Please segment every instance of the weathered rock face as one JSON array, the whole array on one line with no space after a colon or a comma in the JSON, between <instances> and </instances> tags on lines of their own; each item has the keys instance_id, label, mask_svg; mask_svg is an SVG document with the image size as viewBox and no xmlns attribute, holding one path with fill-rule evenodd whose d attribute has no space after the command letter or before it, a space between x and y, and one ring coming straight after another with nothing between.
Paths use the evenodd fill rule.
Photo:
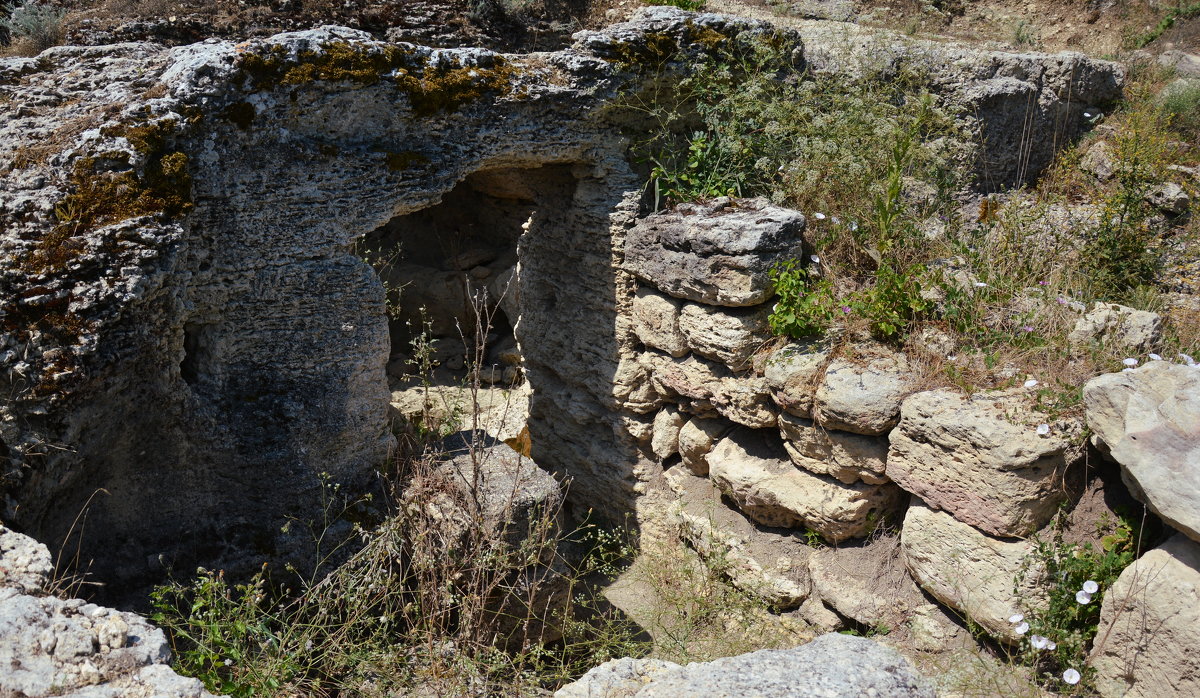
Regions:
<instances>
[{"instance_id":1,"label":"weathered rock face","mask_svg":"<svg viewBox=\"0 0 1200 698\"><path fill-rule=\"evenodd\" d=\"M178 676L168 665L170 654L164 633L136 614L112 610L76 599L62 599L51 595L51 556L46 546L0 525L0 662L5 668L0 674L0 695L33 698L68 694L88 698L123 695L132 698L199 698L211 696L197 679Z\"/></svg>"},{"instance_id":2,"label":"weathered rock face","mask_svg":"<svg viewBox=\"0 0 1200 698\"><path fill-rule=\"evenodd\" d=\"M1160 361L1152 361L1134 370L1102 375L1091 380L1083 387L1087 421L1099 442L1121 466L1122 479L1136 497L1166 521L1192 539L1200 542L1200 425L1200 370L1194 367Z\"/></svg>"},{"instance_id":3,"label":"weathered rock face","mask_svg":"<svg viewBox=\"0 0 1200 698\"><path fill-rule=\"evenodd\" d=\"M1144 353L1153 350L1160 340L1164 319L1156 313L1137 310L1123 305L1097 302L1090 311L1078 320L1068 337L1068 343L1079 349L1086 349L1089 344L1096 343L1122 348L1134 353Z\"/></svg>"},{"instance_id":4,"label":"weathered rock face","mask_svg":"<svg viewBox=\"0 0 1200 698\"><path fill-rule=\"evenodd\" d=\"M804 695L925 697L933 698L935 691L899 653L866 638L828 633L800 647L787 650L765 650L708 662L680 666L672 663L625 659L615 660L595 668L578 681L554 694L559 698L591 696L636 696L640 698L663 698L687 695L708 698L728 698L751 695L766 698L793 696L801 689Z\"/></svg>"},{"instance_id":5,"label":"weathered rock face","mask_svg":"<svg viewBox=\"0 0 1200 698\"><path fill-rule=\"evenodd\" d=\"M918 393L904 401L899 426L891 432L886 474L904 489L921 497L930 506L951 512L955 518L996 536L1026 536L1048 522L1067 495L1063 483L1069 466L1081 455L1081 424L1066 419L1046 426L1044 435L1038 422L1044 417L1031 411L1028 398L1022 393L963 395L950 389Z\"/></svg>"},{"instance_id":6,"label":"weathered rock face","mask_svg":"<svg viewBox=\"0 0 1200 698\"><path fill-rule=\"evenodd\" d=\"M784 439L784 446L793 463L812 472L831 476L846 484L851 484L860 480L869 484L881 484L889 479L884 475L888 451L887 437L874 437L845 432L826 430L816 426L813 422L784 413L779 416L780 432Z\"/></svg>"},{"instance_id":7,"label":"weathered rock face","mask_svg":"<svg viewBox=\"0 0 1200 698\"><path fill-rule=\"evenodd\" d=\"M922 588L943 603L965 614L998 639L1017 640L1009 619L1013 614L1041 603L1036 593L1037 568L1029 568L1021 584L1017 584L1018 575L1033 553L1033 544L1028 541L993 538L943 512L939 512L914 499L905 516L901 537L907 567Z\"/></svg>"},{"instance_id":8,"label":"weathered rock face","mask_svg":"<svg viewBox=\"0 0 1200 698\"><path fill-rule=\"evenodd\" d=\"M1105 591L1096 644L1090 662L1097 672L1096 685L1101 695L1106 697L1182 697L1200 694L1200 659L1195 650L1200 644L1200 544L1181 535L1176 535L1159 547L1149 552L1125 569L1111 588Z\"/></svg>"},{"instance_id":9,"label":"weathered rock face","mask_svg":"<svg viewBox=\"0 0 1200 698\"><path fill-rule=\"evenodd\" d=\"M912 389L912 370L905 355L897 353L885 353L860 360L835 359L829 363L813 398L813 419L826 429L837 429L865 435L884 435L898 422L901 401Z\"/></svg>"}]
</instances>

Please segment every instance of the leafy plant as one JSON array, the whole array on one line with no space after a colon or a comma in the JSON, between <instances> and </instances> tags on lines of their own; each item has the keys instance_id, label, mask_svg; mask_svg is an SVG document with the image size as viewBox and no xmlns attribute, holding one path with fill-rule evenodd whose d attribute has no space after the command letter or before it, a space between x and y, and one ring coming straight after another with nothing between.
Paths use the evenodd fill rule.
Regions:
<instances>
[{"instance_id":1,"label":"leafy plant","mask_svg":"<svg viewBox=\"0 0 1200 698\"><path fill-rule=\"evenodd\" d=\"M36 53L60 43L62 36L62 21L66 13L65 10L41 4L32 0L27 0L21 4L5 5L4 9L9 13L7 17L0 19L0 25L8 34L11 40L28 40L31 52Z\"/></svg>"}]
</instances>

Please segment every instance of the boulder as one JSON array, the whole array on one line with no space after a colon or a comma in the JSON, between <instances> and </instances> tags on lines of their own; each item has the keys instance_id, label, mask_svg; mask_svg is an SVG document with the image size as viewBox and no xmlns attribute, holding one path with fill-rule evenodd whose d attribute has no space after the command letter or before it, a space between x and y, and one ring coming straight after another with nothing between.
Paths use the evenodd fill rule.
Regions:
<instances>
[{"instance_id":1,"label":"boulder","mask_svg":"<svg viewBox=\"0 0 1200 698\"><path fill-rule=\"evenodd\" d=\"M679 432L678 445L683 464L696 475L707 476L709 472L708 455L717 441L734 427L723 419L708 419L695 417L687 421Z\"/></svg>"},{"instance_id":2,"label":"boulder","mask_svg":"<svg viewBox=\"0 0 1200 698\"><path fill-rule=\"evenodd\" d=\"M945 512L934 510L915 497L907 511L901 533L901 542L906 566L920 586L939 601L964 614L997 639L1015 643L1019 638L1008 619L1014 614L1044 605L1044 598L1038 588L1039 566L1031 565L1022 573L1034 553L1034 543L1027 540L1003 539L991 537Z\"/></svg>"},{"instance_id":3,"label":"boulder","mask_svg":"<svg viewBox=\"0 0 1200 698\"><path fill-rule=\"evenodd\" d=\"M698 355L721 363L736 371L746 368L753 354L772 337L768 321L770 310L768 306L732 309L720 308L689 303L684 305L679 317L679 327L686 339L687 346Z\"/></svg>"},{"instance_id":4,"label":"boulder","mask_svg":"<svg viewBox=\"0 0 1200 698\"><path fill-rule=\"evenodd\" d=\"M670 485L679 497L677 513L681 534L713 570L725 576L737 588L760 599L773 608L782 610L798 607L811 593L808 561L812 550L795 531L767 528L755 524L742 513L732 509L722 501L721 493L709 480L692 475L677 467L666 472Z\"/></svg>"},{"instance_id":5,"label":"boulder","mask_svg":"<svg viewBox=\"0 0 1200 698\"><path fill-rule=\"evenodd\" d=\"M900 353L887 352L865 356L860 359L836 358L829 363L814 395L813 418L821 427L868 435L886 434L898 421L901 401L912 389L915 378L906 356Z\"/></svg>"},{"instance_id":6,"label":"boulder","mask_svg":"<svg viewBox=\"0 0 1200 698\"><path fill-rule=\"evenodd\" d=\"M1151 188L1145 195L1146 202L1163 212L1171 216L1179 215L1187 211L1191 204L1191 199L1185 190L1179 185L1172 182L1163 182Z\"/></svg>"},{"instance_id":7,"label":"boulder","mask_svg":"<svg viewBox=\"0 0 1200 698\"><path fill-rule=\"evenodd\" d=\"M169 666L170 650L164 633L142 617L74 599L63 599L52 595L50 554L44 545L0 525L0 667L0 695L33 698L65 695L94 697L119 696L134 698L212 698L198 679L178 676Z\"/></svg>"},{"instance_id":8,"label":"boulder","mask_svg":"<svg viewBox=\"0 0 1200 698\"><path fill-rule=\"evenodd\" d=\"M1082 453L1082 424L1067 417L1046 425L1038 424L1045 416L1032 411L1028 396L1019 392L979 393L968 396L948 388L913 394L903 402L899 425L890 433L890 448L887 458L887 475L902 488L921 497L928 506L950 512L956 519L996 536L1027 536L1048 522L1067 495L1063 484L1069 468Z\"/></svg>"},{"instance_id":9,"label":"boulder","mask_svg":"<svg viewBox=\"0 0 1200 698\"><path fill-rule=\"evenodd\" d=\"M810 473L792 465L777 435L767 432L738 429L718 442L708 457L711 479L726 494L737 503L740 509L754 520L766 526L809 528L834 543L853 537L866 535L882 517L893 512L900 504L903 493L894 485L843 484L833 479Z\"/></svg>"},{"instance_id":10,"label":"boulder","mask_svg":"<svg viewBox=\"0 0 1200 698\"><path fill-rule=\"evenodd\" d=\"M673 210L653 214L643 219L627 233L624 267L633 274L671 296L710 305L735 306L757 305L766 301L775 290L768 273L780 259L797 258L803 255L802 234L806 220L799 212L774 206L762 199L736 200L721 198L707 204L684 204Z\"/></svg>"},{"instance_id":11,"label":"boulder","mask_svg":"<svg viewBox=\"0 0 1200 698\"><path fill-rule=\"evenodd\" d=\"M779 407L791 414L804 418L811 418L812 398L829 358L830 345L822 340L811 340L806 342L793 342L773 352L763 364L763 374L772 391L772 396Z\"/></svg>"},{"instance_id":12,"label":"boulder","mask_svg":"<svg viewBox=\"0 0 1200 698\"><path fill-rule=\"evenodd\" d=\"M657 663L632 665L632 660L614 660L591 671L581 679L555 693L556 698L604 696L629 696L639 698L677 698L682 695L700 698L782 698L790 696L887 696L891 698L935 698L935 690L899 653L867 638L831 633L795 648L783 650L764 650L707 662L672 667Z\"/></svg>"},{"instance_id":13,"label":"boulder","mask_svg":"<svg viewBox=\"0 0 1200 698\"><path fill-rule=\"evenodd\" d=\"M1107 374L1093 378L1084 386L1084 402L1087 422L1099 446L1121 465L1122 479L1135 497L1146 504L1152 511L1193 540L1200 541L1200 388L1200 368L1163 361L1152 361L1134 370Z\"/></svg>"},{"instance_id":14,"label":"boulder","mask_svg":"<svg viewBox=\"0 0 1200 698\"><path fill-rule=\"evenodd\" d=\"M651 441L651 450L659 460L664 460L678 453L680 431L687 418L672 406L668 406L658 412L653 421L653 433Z\"/></svg>"},{"instance_id":15,"label":"boulder","mask_svg":"<svg viewBox=\"0 0 1200 698\"><path fill-rule=\"evenodd\" d=\"M678 300L664 295L645 287L641 287L637 290L631 309L634 331L640 341L645 345L662 351L674 357L683 357L689 350L688 342L680 327L680 310L682 303Z\"/></svg>"},{"instance_id":16,"label":"boulder","mask_svg":"<svg viewBox=\"0 0 1200 698\"><path fill-rule=\"evenodd\" d=\"M1095 645L1090 662L1096 673L1095 685L1104 698L1181 698L1200 695L1200 544L1178 534L1127 567L1110 589L1105 591Z\"/></svg>"},{"instance_id":17,"label":"boulder","mask_svg":"<svg viewBox=\"0 0 1200 698\"><path fill-rule=\"evenodd\" d=\"M1174 68L1175 74L1183 78L1200 78L1200 54L1190 53L1173 49L1162 52L1158 57L1159 64L1165 67Z\"/></svg>"},{"instance_id":18,"label":"boulder","mask_svg":"<svg viewBox=\"0 0 1200 698\"><path fill-rule=\"evenodd\" d=\"M652 368L651 381L660 396L666 400L677 402L684 411L700 417L720 415L735 423L754 428L774 427L777 423L777 410L770 396L765 379L749 375L735 376L725 366L692 356L682 359L674 359L647 352L642 359Z\"/></svg>"},{"instance_id":19,"label":"boulder","mask_svg":"<svg viewBox=\"0 0 1200 698\"><path fill-rule=\"evenodd\" d=\"M1106 141L1098 141L1088 148L1078 164L1080 169L1091 174L1104 181L1111 179L1116 171L1112 149Z\"/></svg>"},{"instance_id":20,"label":"boulder","mask_svg":"<svg viewBox=\"0 0 1200 698\"><path fill-rule=\"evenodd\" d=\"M1078 320L1068 336L1068 343L1079 352L1093 343L1124 349L1134 353L1145 353L1151 351L1160 341L1164 319L1159 314L1147 311L1142 311L1118 304L1096 302L1091 310Z\"/></svg>"},{"instance_id":21,"label":"boulder","mask_svg":"<svg viewBox=\"0 0 1200 698\"><path fill-rule=\"evenodd\" d=\"M843 628L845 624L842 618L833 610L826 605L819 596L813 595L804 601L804 602L796 612L806 623L823 632L835 632Z\"/></svg>"},{"instance_id":22,"label":"boulder","mask_svg":"<svg viewBox=\"0 0 1200 698\"><path fill-rule=\"evenodd\" d=\"M852 484L860 480L869 484L881 484L889 480L884 474L888 451L888 438L880 436L869 436L821 428L809 420L783 412L779 417L779 426L785 449L794 464L813 473L830 476L846 484Z\"/></svg>"}]
</instances>

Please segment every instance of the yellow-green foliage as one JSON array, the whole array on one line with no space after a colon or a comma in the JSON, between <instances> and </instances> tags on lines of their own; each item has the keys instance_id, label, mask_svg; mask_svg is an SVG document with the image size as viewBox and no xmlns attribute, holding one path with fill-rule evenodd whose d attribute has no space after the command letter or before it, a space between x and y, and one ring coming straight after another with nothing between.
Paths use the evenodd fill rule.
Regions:
<instances>
[{"instance_id":1,"label":"yellow-green foliage","mask_svg":"<svg viewBox=\"0 0 1200 698\"><path fill-rule=\"evenodd\" d=\"M318 51L302 51L296 59L288 58L286 48L275 46L264 54L249 52L243 54L239 68L255 89L266 90L281 86L296 86L321 81L343 81L361 85L374 85L385 79L391 81L409 96L413 112L420 116L429 116L441 111L451 112L490 93L508 93L511 89L515 68L500 56L495 57L492 67L460 65L431 65L412 50L397 46L370 47L358 46L345 42L331 42Z\"/></svg>"}]
</instances>

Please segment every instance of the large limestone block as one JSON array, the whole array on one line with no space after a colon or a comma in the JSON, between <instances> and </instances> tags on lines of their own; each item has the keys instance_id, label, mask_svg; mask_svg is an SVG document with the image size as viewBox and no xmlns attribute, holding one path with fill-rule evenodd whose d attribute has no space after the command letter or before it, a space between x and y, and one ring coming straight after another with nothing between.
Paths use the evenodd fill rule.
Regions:
<instances>
[{"instance_id":1,"label":"large limestone block","mask_svg":"<svg viewBox=\"0 0 1200 698\"><path fill-rule=\"evenodd\" d=\"M794 342L773 352L763 365L764 376L772 391L773 398L779 407L791 414L804 418L811 418L813 395L829 359L830 346L823 341L814 340L806 342Z\"/></svg>"},{"instance_id":2,"label":"large limestone block","mask_svg":"<svg viewBox=\"0 0 1200 698\"><path fill-rule=\"evenodd\" d=\"M734 370L741 370L747 367L752 355L772 337L768 321L770 310L768 306L745 309L731 309L693 304L685 304L679 316L679 326L691 350L701 356L724 364Z\"/></svg>"},{"instance_id":3,"label":"large limestone block","mask_svg":"<svg viewBox=\"0 0 1200 698\"><path fill-rule=\"evenodd\" d=\"M1147 553L1124 570L1110 589L1105 592L1095 647L1090 662L1097 672L1096 685L1102 696L1133 698L1182 698L1200 695L1200 545L1181 535L1176 535L1161 546Z\"/></svg>"},{"instance_id":4,"label":"large limestone block","mask_svg":"<svg viewBox=\"0 0 1200 698\"><path fill-rule=\"evenodd\" d=\"M812 591L809 575L809 560L812 550L796 532L762 527L755 524L744 514L729 507L723 500L720 492L708 479L690 474L684 469L676 467L667 472L668 483L678 496L677 516L681 534L704 559L716 563L734 586L755 596L774 608L782 610L794 608L802 604Z\"/></svg>"},{"instance_id":5,"label":"large limestone block","mask_svg":"<svg viewBox=\"0 0 1200 698\"><path fill-rule=\"evenodd\" d=\"M655 416L653 423L653 433L651 443L651 450L658 459L664 460L676 454L679 449L679 436L686 419L686 415L681 414L678 409L668 405Z\"/></svg>"},{"instance_id":6,"label":"large limestone block","mask_svg":"<svg viewBox=\"0 0 1200 698\"><path fill-rule=\"evenodd\" d=\"M701 417L720 415L733 422L752 428L774 427L777 423L777 411L763 378L748 375L736 376L726 367L692 356L682 359L672 359L651 352L642 356L645 363L652 367L651 382L663 399L677 402L683 410Z\"/></svg>"},{"instance_id":7,"label":"large limestone block","mask_svg":"<svg viewBox=\"0 0 1200 698\"><path fill-rule=\"evenodd\" d=\"M646 414L656 410L663 405L662 396L655 388L651 380L653 365L642 356L631 356L621 358L611 379L611 399L605 401L607 406L615 410L626 410L639 414Z\"/></svg>"},{"instance_id":8,"label":"large limestone block","mask_svg":"<svg viewBox=\"0 0 1200 698\"><path fill-rule=\"evenodd\" d=\"M685 423L678 434L678 448L683 464L696 475L707 476L709 471L707 457L718 440L734 427L724 419L694 417Z\"/></svg>"},{"instance_id":9,"label":"large limestone block","mask_svg":"<svg viewBox=\"0 0 1200 698\"><path fill-rule=\"evenodd\" d=\"M1081 451L1077 444L1082 425L1072 420L1058 420L1046 434L1039 434L1039 422L1046 417L1031 411L1025 394L1015 393L963 395L953 390L944 389L914 394L903 402L901 421L889 436L891 445L887 458L887 475L904 489L921 497L930 506L951 512L957 519L996 536L1026 536L1051 519L1064 497L1064 476Z\"/></svg>"},{"instance_id":10,"label":"large limestone block","mask_svg":"<svg viewBox=\"0 0 1200 698\"><path fill-rule=\"evenodd\" d=\"M1018 585L1016 581L1024 564L1033 554L1034 544L1026 540L1002 539L989 536L945 512L934 510L915 497L907 511L902 529L901 542L907 567L920 586L941 602L965 614L999 640L1014 641L1018 639L1008 619L1014 614L1045 603L1037 589L1038 567L1031 566Z\"/></svg>"},{"instance_id":11,"label":"large limestone block","mask_svg":"<svg viewBox=\"0 0 1200 698\"><path fill-rule=\"evenodd\" d=\"M915 610L926 606L928 602L906 569L899 545L899 536L893 535L877 537L861 544L817 549L809 559L809 568L815 594L839 613L863 625L897 628L904 624Z\"/></svg>"},{"instance_id":12,"label":"large limestone block","mask_svg":"<svg viewBox=\"0 0 1200 698\"><path fill-rule=\"evenodd\" d=\"M892 484L872 485L861 483L846 485L835 480L810 473L792 464L776 435L772 433L740 429L720 441L709 455L710 477L748 516L767 526L806 527L819 533L830 542L836 543L849 538L867 534L878 520L898 507L903 493Z\"/></svg>"},{"instance_id":13,"label":"large limestone block","mask_svg":"<svg viewBox=\"0 0 1200 698\"><path fill-rule=\"evenodd\" d=\"M811 472L830 476L846 484L852 484L860 480L869 484L879 484L889 481L884 474L888 450L888 438L880 436L866 436L847 432L827 430L817 426L811 421L783 412L779 417L780 434L784 439L784 446L793 463Z\"/></svg>"},{"instance_id":14,"label":"large limestone block","mask_svg":"<svg viewBox=\"0 0 1200 698\"><path fill-rule=\"evenodd\" d=\"M1094 378L1084 386L1084 399L1087 423L1100 443L1121 466L1122 478L1133 494L1159 516L1194 540L1200 541L1200 369L1162 361L1152 361L1133 371L1107 374Z\"/></svg>"},{"instance_id":15,"label":"large limestone block","mask_svg":"<svg viewBox=\"0 0 1200 698\"><path fill-rule=\"evenodd\" d=\"M912 390L915 378L907 359L903 354L888 352L854 359L838 358L829 363L814 396L813 419L826 429L837 429L867 435L886 434L898 421L901 400Z\"/></svg>"},{"instance_id":16,"label":"large limestone block","mask_svg":"<svg viewBox=\"0 0 1200 698\"><path fill-rule=\"evenodd\" d=\"M625 251L625 269L669 295L710 305L746 306L764 303L775 290L768 273L780 259L801 257L803 252L802 233L805 221L799 212L774 206L761 199L737 200L721 198L709 204L684 204L673 210L653 214L640 221L627 235Z\"/></svg>"},{"instance_id":17,"label":"large limestone block","mask_svg":"<svg viewBox=\"0 0 1200 698\"><path fill-rule=\"evenodd\" d=\"M645 345L662 351L674 357L683 357L689 350L687 339L680 328L680 312L682 302L641 286L637 291L631 309L634 331L638 338Z\"/></svg>"},{"instance_id":18,"label":"large limestone block","mask_svg":"<svg viewBox=\"0 0 1200 698\"><path fill-rule=\"evenodd\" d=\"M1092 343L1101 343L1108 346L1124 348L1133 353L1142 353L1150 351L1159 343L1164 320L1159 314L1110 303L1096 302L1091 310L1077 321L1068 337L1068 342L1072 347L1082 350Z\"/></svg>"}]
</instances>

